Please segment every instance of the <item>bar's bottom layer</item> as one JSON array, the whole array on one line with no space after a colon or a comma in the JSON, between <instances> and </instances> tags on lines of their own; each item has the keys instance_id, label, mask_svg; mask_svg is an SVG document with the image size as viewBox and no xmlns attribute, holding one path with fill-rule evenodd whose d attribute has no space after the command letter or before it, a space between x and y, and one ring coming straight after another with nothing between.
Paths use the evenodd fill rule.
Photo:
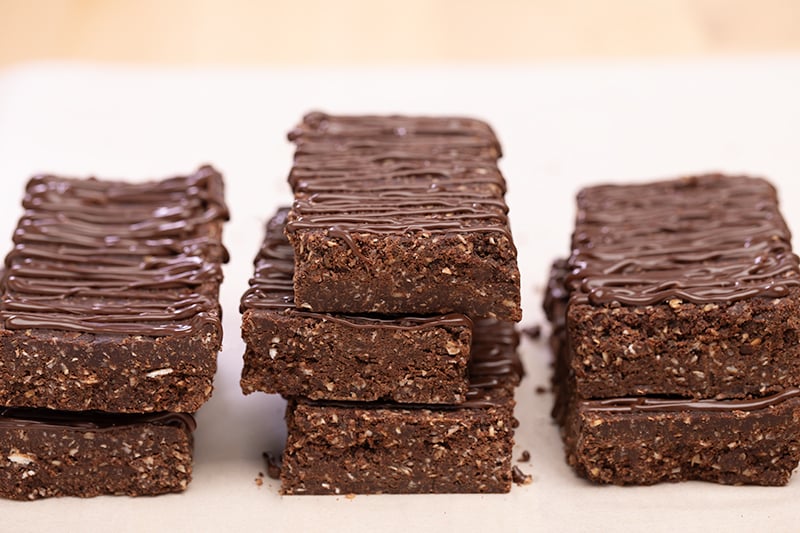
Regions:
<instances>
[{"instance_id":1,"label":"bar's bottom layer","mask_svg":"<svg viewBox=\"0 0 800 533\"><path fill-rule=\"evenodd\" d=\"M509 492L512 480L511 459L515 421L513 417L513 391L509 390L505 399L496 405L473 408L435 409L412 409L353 407L342 405L317 405L303 402L291 403L287 409L288 437L281 470L282 490L284 494L366 494L389 493L492 493Z\"/></svg>"},{"instance_id":2,"label":"bar's bottom layer","mask_svg":"<svg viewBox=\"0 0 800 533\"><path fill-rule=\"evenodd\" d=\"M26 416L8 416L14 409L6 409L0 417L0 497L21 500L29 500L57 496L93 497L100 495L153 495L184 490L192 478L192 432L195 423L190 415L176 414L130 415L101 415L94 421L91 414L74 417L66 413L41 410L26 410Z\"/></svg>"},{"instance_id":3,"label":"bar's bottom layer","mask_svg":"<svg viewBox=\"0 0 800 533\"><path fill-rule=\"evenodd\" d=\"M725 484L786 485L800 458L800 392L795 389L766 399L738 402L726 409L724 401L705 400L690 402L657 401L644 408L626 406L622 403L593 401L571 402L565 412L562 430L567 458L578 474L594 482L602 483L647 485L665 481L701 480Z\"/></svg>"}]
</instances>

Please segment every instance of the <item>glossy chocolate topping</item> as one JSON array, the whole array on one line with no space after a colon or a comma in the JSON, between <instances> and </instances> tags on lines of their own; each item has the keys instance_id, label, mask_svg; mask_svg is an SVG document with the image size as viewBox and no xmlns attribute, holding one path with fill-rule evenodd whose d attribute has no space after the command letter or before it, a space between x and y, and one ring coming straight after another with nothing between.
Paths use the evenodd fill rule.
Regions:
<instances>
[{"instance_id":1,"label":"glossy chocolate topping","mask_svg":"<svg viewBox=\"0 0 800 533\"><path fill-rule=\"evenodd\" d=\"M695 303L724 303L757 296L778 297L786 295L789 289L800 285L798 258L791 250L791 235L779 212L776 192L768 182L757 178L705 175L683 179L640 185L591 187L580 192L578 199L578 213L567 282L573 302L600 304L616 302L626 305L651 305L675 298Z\"/></svg>"},{"instance_id":2,"label":"glossy chocolate topping","mask_svg":"<svg viewBox=\"0 0 800 533\"><path fill-rule=\"evenodd\" d=\"M285 207L279 209L275 216L267 223L265 238L255 262L255 275L250 281L250 287L241 298L240 311L248 309L264 309L317 318L322 317L328 321L344 323L351 327L372 327L376 326L400 329L416 329L424 327L445 326L462 326L472 329L472 321L465 315L456 313L427 317L380 318L369 316L351 316L314 313L295 308L293 292L294 250L283 233L289 209Z\"/></svg>"},{"instance_id":3,"label":"glossy chocolate topping","mask_svg":"<svg viewBox=\"0 0 800 533\"><path fill-rule=\"evenodd\" d=\"M495 135L485 123L470 119L390 116L337 117L312 112L289 137L297 144L295 164L289 179L296 196L286 231L323 230L335 238L341 238L360 256L352 238L353 233L395 234L413 232L417 233L492 232L511 240L504 196L505 182L497 167L499 148Z\"/></svg>"},{"instance_id":4,"label":"glossy chocolate topping","mask_svg":"<svg viewBox=\"0 0 800 533\"><path fill-rule=\"evenodd\" d=\"M304 148L309 147L319 148L319 144L332 144L348 149L386 145L398 146L403 145L413 146L421 144L429 146L440 145L457 149L461 147L491 147L495 152L495 157L500 157L501 153L500 145L493 131L485 122L464 117L386 116L363 115L359 116L335 116L320 112L311 112L305 116L301 124L289 133L289 139L298 145L298 153L304 153Z\"/></svg>"},{"instance_id":5,"label":"glossy chocolate topping","mask_svg":"<svg viewBox=\"0 0 800 533\"><path fill-rule=\"evenodd\" d=\"M513 323L489 319L476 319L474 325L469 367L469 389L466 396L468 400L460 407L489 407L497 405L497 399L492 391L510 384L517 385L525 373L517 351L519 343L519 335Z\"/></svg>"},{"instance_id":6,"label":"glossy chocolate topping","mask_svg":"<svg viewBox=\"0 0 800 533\"><path fill-rule=\"evenodd\" d=\"M628 412L647 412L704 411L754 411L768 408L790 399L800 397L800 388L791 388L782 392L768 396L753 399L743 400L687 399L668 399L647 397L625 398L614 398L610 399L581 401L580 405L582 409L594 411L630 413Z\"/></svg>"},{"instance_id":7,"label":"glossy chocolate topping","mask_svg":"<svg viewBox=\"0 0 800 533\"><path fill-rule=\"evenodd\" d=\"M184 413L172 413L166 412L138 414L109 413L96 411L66 411L32 408L10 408L0 408L0 428L60 428L67 427L82 430L102 431L124 426L144 424L169 425L185 428L189 432L195 431L196 423L192 415Z\"/></svg>"},{"instance_id":8,"label":"glossy chocolate topping","mask_svg":"<svg viewBox=\"0 0 800 533\"><path fill-rule=\"evenodd\" d=\"M0 317L6 329L50 329L82 332L156 336L191 333L209 322L219 328L219 312L216 294L222 275L219 261L228 259L219 236L218 223L229 216L224 202L222 177L212 167L204 166L192 175L139 184L42 176L29 180L23 205L25 209L14 235L15 248L6 256Z\"/></svg>"}]
</instances>

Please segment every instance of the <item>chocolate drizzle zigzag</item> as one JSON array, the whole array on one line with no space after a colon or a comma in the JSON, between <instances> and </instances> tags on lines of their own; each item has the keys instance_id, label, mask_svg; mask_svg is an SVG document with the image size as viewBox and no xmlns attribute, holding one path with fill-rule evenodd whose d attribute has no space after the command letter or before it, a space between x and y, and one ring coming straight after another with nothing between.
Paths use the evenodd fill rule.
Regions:
<instances>
[{"instance_id":1,"label":"chocolate drizzle zigzag","mask_svg":"<svg viewBox=\"0 0 800 533\"><path fill-rule=\"evenodd\" d=\"M222 177L213 169L206 166L189 176L138 184L41 176L29 180L23 205L25 209L14 235L15 248L6 256L0 317L6 329L50 329L83 332L159 336L193 332L208 322L219 326L219 314L216 292L222 277L220 262L228 259L219 237L210 227L229 216L224 202Z\"/></svg>"},{"instance_id":2,"label":"chocolate drizzle zigzag","mask_svg":"<svg viewBox=\"0 0 800 533\"><path fill-rule=\"evenodd\" d=\"M289 133L289 139L298 146L298 153L315 153L332 150L339 151L349 151L384 147L405 148L419 147L425 151L439 152L436 147L444 149L444 153L461 149L482 149L494 151L494 158L502 156L500 144L490 126L482 121L462 117L388 116L362 115L358 116L330 115L320 112L311 112L304 117L302 123Z\"/></svg>"},{"instance_id":3,"label":"chocolate drizzle zigzag","mask_svg":"<svg viewBox=\"0 0 800 533\"><path fill-rule=\"evenodd\" d=\"M779 212L775 190L766 181L754 178L706 175L642 186L603 186L586 189L578 195L578 214L566 281L573 302L600 304L615 302L625 305L651 305L675 298L698 304L731 302L755 296L778 297L785 296L790 288L800 286L799 258L791 250L791 235Z\"/></svg>"},{"instance_id":4,"label":"chocolate drizzle zigzag","mask_svg":"<svg viewBox=\"0 0 800 533\"><path fill-rule=\"evenodd\" d=\"M492 130L484 123L473 119L387 116L333 116L312 112L289 136L297 145L294 167L288 180L297 196L287 226L287 232L322 229L334 237L342 238L357 252L351 240L353 233L448 233L460 230L498 233L510 240L506 205L503 198L507 186L497 167L497 159L500 155L499 144Z\"/></svg>"}]
</instances>

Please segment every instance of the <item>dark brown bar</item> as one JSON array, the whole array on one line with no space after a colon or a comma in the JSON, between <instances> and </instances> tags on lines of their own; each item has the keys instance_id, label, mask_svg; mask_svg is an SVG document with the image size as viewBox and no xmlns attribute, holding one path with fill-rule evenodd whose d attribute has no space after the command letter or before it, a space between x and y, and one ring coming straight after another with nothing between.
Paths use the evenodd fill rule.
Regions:
<instances>
[{"instance_id":1,"label":"dark brown bar","mask_svg":"<svg viewBox=\"0 0 800 533\"><path fill-rule=\"evenodd\" d=\"M218 295L226 252L221 243L222 222L227 218L221 174L207 166L188 176L137 184L109 181L39 176L29 181L23 205L25 209L14 236L14 249L7 255L0 312L0 405L71 410L98 410L114 412L195 411L209 398L222 336Z\"/></svg>"},{"instance_id":2,"label":"dark brown bar","mask_svg":"<svg viewBox=\"0 0 800 533\"><path fill-rule=\"evenodd\" d=\"M504 180L497 167L498 142L487 124L470 119L418 117L338 117L316 113L308 116L290 136L298 146L295 165L290 178L296 197L287 225L287 235L295 250L294 296L298 307L319 312L396 314L400 315L461 313L470 316L517 321L521 318L517 256L508 223Z\"/></svg>"},{"instance_id":3,"label":"dark brown bar","mask_svg":"<svg viewBox=\"0 0 800 533\"><path fill-rule=\"evenodd\" d=\"M29 500L59 496L91 497L102 495L154 495L185 490L190 481L192 472L192 433L196 424L190 415L162 413L145 415L129 414L117 415L89 412L62 412L39 409L7 409L0 411L0 497L18 500Z\"/></svg>"},{"instance_id":4,"label":"dark brown bar","mask_svg":"<svg viewBox=\"0 0 800 533\"><path fill-rule=\"evenodd\" d=\"M774 486L787 484L800 459L800 427L796 422L800 417L800 389L790 389L779 394L752 400L668 400L633 398L620 398L608 400L576 400L573 394L568 401L563 429L567 460L581 476L598 483L629 484L652 484L665 481L701 480L733 485L750 484Z\"/></svg>"},{"instance_id":5,"label":"dark brown bar","mask_svg":"<svg viewBox=\"0 0 800 533\"><path fill-rule=\"evenodd\" d=\"M567 315L567 333L571 349L569 367L575 373L577 392L581 398L605 398L633 395L671 395L694 398L763 396L800 385L800 268L790 243L791 235L779 211L775 189L762 179L711 175L640 185L591 187L578 195L578 213L566 283L570 294Z\"/></svg>"}]
</instances>

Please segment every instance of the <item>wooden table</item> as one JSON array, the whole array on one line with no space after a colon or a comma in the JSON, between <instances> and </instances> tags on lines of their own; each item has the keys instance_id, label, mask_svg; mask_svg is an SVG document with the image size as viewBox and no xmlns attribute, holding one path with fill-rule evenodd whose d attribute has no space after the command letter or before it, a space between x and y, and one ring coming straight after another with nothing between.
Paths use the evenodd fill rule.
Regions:
<instances>
[{"instance_id":1,"label":"wooden table","mask_svg":"<svg viewBox=\"0 0 800 533\"><path fill-rule=\"evenodd\" d=\"M800 51L800 2L793 0L497 0L492 3L478 0L406 0L397 3L384 0L298 0L290 2L239 0L0 0L0 66L33 60L52 59L92 60L154 64L326 65L467 62L495 63L581 58L657 57L793 51Z\"/></svg>"}]
</instances>

